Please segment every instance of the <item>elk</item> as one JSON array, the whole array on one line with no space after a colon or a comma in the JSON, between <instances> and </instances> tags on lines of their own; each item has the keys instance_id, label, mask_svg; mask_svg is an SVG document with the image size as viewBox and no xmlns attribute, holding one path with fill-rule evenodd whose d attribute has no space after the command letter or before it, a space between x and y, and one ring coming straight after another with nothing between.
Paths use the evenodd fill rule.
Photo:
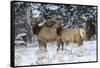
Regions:
<instances>
[{"instance_id":1,"label":"elk","mask_svg":"<svg viewBox=\"0 0 100 68\"><path fill-rule=\"evenodd\" d=\"M84 28L76 28L74 29L69 28L65 29L62 29L60 37L60 43L58 46L58 51L60 47L60 44L62 45L62 51L63 49L64 43L69 44L67 43L73 42L71 43L76 43L80 46L83 45L83 40L85 40L86 34L86 32Z\"/></svg>"},{"instance_id":2,"label":"elk","mask_svg":"<svg viewBox=\"0 0 100 68\"><path fill-rule=\"evenodd\" d=\"M46 51L47 47L47 42L51 42L58 41L57 44L58 46L60 44L59 40L60 42L60 38L57 33L57 29L53 27L48 27L45 25L39 26L35 19L33 17L32 22L32 26L33 34L37 36L39 44L39 48L41 48L39 49L44 48ZM57 49L58 51L58 48Z\"/></svg>"},{"instance_id":3,"label":"elk","mask_svg":"<svg viewBox=\"0 0 100 68\"><path fill-rule=\"evenodd\" d=\"M76 43L80 46L83 45L83 40L84 40L86 36L86 32L84 28L80 28L70 29L72 28L63 29L61 26L61 21L59 20L56 21L57 26L55 27L57 28L50 27L50 24L48 28L46 25L47 24L45 24L41 26L40 27L34 18L32 21L32 26L33 32L38 38L39 46L40 50L41 48L45 48L46 51L47 47L47 42L52 42L56 41L57 43L57 47L58 45L57 52L59 50L60 46L62 46L62 50L63 52L64 43L68 43L67 44L71 42Z\"/></svg>"}]
</instances>

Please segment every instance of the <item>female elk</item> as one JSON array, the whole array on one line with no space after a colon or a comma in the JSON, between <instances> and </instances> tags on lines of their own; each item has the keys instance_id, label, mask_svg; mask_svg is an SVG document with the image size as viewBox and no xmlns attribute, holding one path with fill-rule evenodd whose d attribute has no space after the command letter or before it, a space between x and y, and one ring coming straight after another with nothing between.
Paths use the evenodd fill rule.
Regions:
<instances>
[{"instance_id":1,"label":"female elk","mask_svg":"<svg viewBox=\"0 0 100 68\"><path fill-rule=\"evenodd\" d=\"M62 29L60 39L61 39L60 42L62 44L62 48L64 43L65 43L69 44L67 43L73 42L71 43L76 43L80 46L83 45L83 40L84 40L86 36L86 32L85 29L81 28L71 29L66 28L68 29ZM59 50L60 45L58 48Z\"/></svg>"},{"instance_id":2,"label":"female elk","mask_svg":"<svg viewBox=\"0 0 100 68\"><path fill-rule=\"evenodd\" d=\"M56 28L50 27L44 26L46 25L41 26L40 27L34 18L32 21L32 26L33 32L38 38L39 46L40 50L41 48L45 48L46 51L47 47L47 42L50 42L59 41L59 36L57 35ZM59 44L59 42L56 43Z\"/></svg>"}]
</instances>

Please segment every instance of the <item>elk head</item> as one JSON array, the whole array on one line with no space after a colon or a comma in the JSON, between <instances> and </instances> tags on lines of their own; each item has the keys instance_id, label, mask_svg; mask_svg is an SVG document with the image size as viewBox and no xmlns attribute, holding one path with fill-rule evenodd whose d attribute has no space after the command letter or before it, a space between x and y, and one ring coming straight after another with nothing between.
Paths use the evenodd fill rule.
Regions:
<instances>
[{"instance_id":1,"label":"elk head","mask_svg":"<svg viewBox=\"0 0 100 68\"><path fill-rule=\"evenodd\" d=\"M54 20L56 24L56 27L61 27L61 25L63 22L64 21L60 18L57 18Z\"/></svg>"},{"instance_id":2,"label":"elk head","mask_svg":"<svg viewBox=\"0 0 100 68\"><path fill-rule=\"evenodd\" d=\"M32 18L32 20L31 24L33 28L37 27L38 25L38 23L37 23L35 18Z\"/></svg>"},{"instance_id":3,"label":"elk head","mask_svg":"<svg viewBox=\"0 0 100 68\"><path fill-rule=\"evenodd\" d=\"M38 33L39 28L38 23L37 23L35 18L32 18L31 24L32 26L33 34L37 35Z\"/></svg>"}]
</instances>

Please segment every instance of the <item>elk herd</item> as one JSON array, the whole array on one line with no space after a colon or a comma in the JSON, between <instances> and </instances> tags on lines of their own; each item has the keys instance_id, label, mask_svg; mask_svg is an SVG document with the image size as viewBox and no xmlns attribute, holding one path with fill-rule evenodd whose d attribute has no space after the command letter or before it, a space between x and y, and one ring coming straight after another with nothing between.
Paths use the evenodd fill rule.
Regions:
<instances>
[{"instance_id":1,"label":"elk herd","mask_svg":"<svg viewBox=\"0 0 100 68\"><path fill-rule=\"evenodd\" d=\"M86 34L86 30L83 28L82 27L78 28L73 28L75 29L69 28L64 28L60 25L63 23L62 19L57 19L52 21L56 23L56 27L52 27L51 28L52 20L48 19L46 22L46 24L44 24L41 26L40 27L38 22L37 22L35 18L32 18L32 22L31 23L32 25L33 35L36 35L38 39L39 47L40 50L44 48L46 51L47 49L47 43L50 42L55 42L56 40L57 44L57 53L59 49L60 51L60 46L63 52L64 48L64 43L68 45L70 43L76 43L80 46L84 45L83 44L84 39L85 41Z\"/></svg>"}]
</instances>

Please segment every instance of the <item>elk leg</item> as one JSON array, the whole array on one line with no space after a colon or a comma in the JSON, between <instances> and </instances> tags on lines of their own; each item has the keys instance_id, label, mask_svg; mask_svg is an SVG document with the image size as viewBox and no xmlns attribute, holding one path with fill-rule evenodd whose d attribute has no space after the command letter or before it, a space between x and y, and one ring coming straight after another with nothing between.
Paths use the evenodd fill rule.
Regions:
<instances>
[{"instance_id":1,"label":"elk leg","mask_svg":"<svg viewBox=\"0 0 100 68\"><path fill-rule=\"evenodd\" d=\"M64 48L64 44L61 39L62 50L62 52Z\"/></svg>"},{"instance_id":2,"label":"elk leg","mask_svg":"<svg viewBox=\"0 0 100 68\"><path fill-rule=\"evenodd\" d=\"M44 46L44 41L42 39L41 43L42 49Z\"/></svg>"},{"instance_id":3,"label":"elk leg","mask_svg":"<svg viewBox=\"0 0 100 68\"><path fill-rule=\"evenodd\" d=\"M57 51L57 53L60 48L60 41L57 41L57 46L58 46Z\"/></svg>"},{"instance_id":4,"label":"elk leg","mask_svg":"<svg viewBox=\"0 0 100 68\"><path fill-rule=\"evenodd\" d=\"M57 52L58 52L60 48L60 44L58 44Z\"/></svg>"},{"instance_id":5,"label":"elk leg","mask_svg":"<svg viewBox=\"0 0 100 68\"><path fill-rule=\"evenodd\" d=\"M42 47L42 41L41 40L37 40L39 41L39 48L41 51Z\"/></svg>"},{"instance_id":6,"label":"elk leg","mask_svg":"<svg viewBox=\"0 0 100 68\"><path fill-rule=\"evenodd\" d=\"M83 44L83 40L82 42L81 40L77 42L79 46L82 46Z\"/></svg>"},{"instance_id":7,"label":"elk leg","mask_svg":"<svg viewBox=\"0 0 100 68\"><path fill-rule=\"evenodd\" d=\"M64 47L62 44L62 52L64 48Z\"/></svg>"},{"instance_id":8,"label":"elk leg","mask_svg":"<svg viewBox=\"0 0 100 68\"><path fill-rule=\"evenodd\" d=\"M47 53L47 44L46 39L43 43L44 48Z\"/></svg>"},{"instance_id":9,"label":"elk leg","mask_svg":"<svg viewBox=\"0 0 100 68\"><path fill-rule=\"evenodd\" d=\"M66 44L69 45L69 40L68 41L67 39Z\"/></svg>"}]
</instances>

